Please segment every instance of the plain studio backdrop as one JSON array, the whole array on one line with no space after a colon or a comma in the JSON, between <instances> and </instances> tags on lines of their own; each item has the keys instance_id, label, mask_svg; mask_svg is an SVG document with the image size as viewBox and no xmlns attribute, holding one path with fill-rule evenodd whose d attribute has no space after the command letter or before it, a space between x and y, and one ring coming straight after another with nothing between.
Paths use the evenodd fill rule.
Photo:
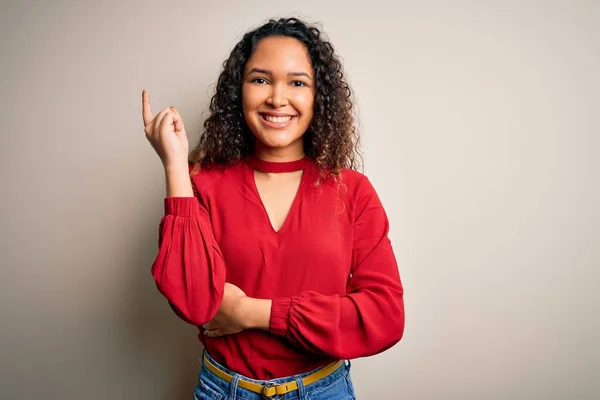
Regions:
<instances>
[{"instance_id":1,"label":"plain studio backdrop","mask_svg":"<svg viewBox=\"0 0 600 400\"><path fill-rule=\"evenodd\" d=\"M359 107L366 171L379 193L390 218L391 235L405 289L406 329L402 342L383 354L352 362L358 399L600 399L599 301L600 267L599 121L600 105L600 2L589 1L277 1L247 1L120 1L3 1L0 12L1 207L0 278L0 399L33 399L192 399L201 351L196 329L178 320L156 288L149 271L157 251L158 225L163 212L164 180L161 163L144 136L141 115L141 90L148 89L155 112L174 104L184 116L192 145L196 142L223 61L242 34L273 16L297 16L321 23L343 61Z\"/></svg>"}]
</instances>

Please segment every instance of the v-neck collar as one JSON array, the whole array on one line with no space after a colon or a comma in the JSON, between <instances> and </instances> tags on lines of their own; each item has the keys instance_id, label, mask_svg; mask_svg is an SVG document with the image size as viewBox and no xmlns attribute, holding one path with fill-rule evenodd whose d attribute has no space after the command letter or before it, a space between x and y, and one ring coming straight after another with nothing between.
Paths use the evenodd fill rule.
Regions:
<instances>
[{"instance_id":1,"label":"v-neck collar","mask_svg":"<svg viewBox=\"0 0 600 400\"><path fill-rule=\"evenodd\" d=\"M288 228L297 213L303 194L306 183L310 178L312 162L308 157L298 160L290 162L286 162L287 166L283 167L281 163L266 162L262 159L259 168L269 164L279 164L276 166L267 166L266 169L272 169L275 167L279 173L286 172L303 171L300 180L296 193L286 216L281 226L278 230L274 228L264 203L258 190L255 177L255 171L264 172L254 168L257 164L252 164L254 157L246 157L245 161L246 166L245 170L246 182L252 193L255 201L262 210L265 222L268 226L269 231L278 236L282 234ZM293 171L284 171L292 167Z\"/></svg>"}]
</instances>

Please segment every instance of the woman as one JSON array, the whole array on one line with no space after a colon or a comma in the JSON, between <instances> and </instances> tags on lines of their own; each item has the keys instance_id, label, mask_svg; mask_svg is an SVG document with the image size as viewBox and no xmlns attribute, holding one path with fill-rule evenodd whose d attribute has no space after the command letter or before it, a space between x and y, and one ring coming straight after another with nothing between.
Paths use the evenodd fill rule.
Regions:
<instances>
[{"instance_id":1,"label":"woman","mask_svg":"<svg viewBox=\"0 0 600 400\"><path fill-rule=\"evenodd\" d=\"M232 51L219 78L201 140L188 159L188 142L182 118L173 106L153 116L147 92L143 92L143 116L146 135L163 162L166 178L165 214L160 223L158 255L151 269L158 288L181 318L199 327L199 338L205 348L203 364L195 394L196 399L250 398L327 399L354 399L349 359L380 353L400 341L404 327L403 290L388 233L388 220L377 194L367 178L356 170L357 136L353 121L351 92L343 76L341 63L318 29L293 18L274 20L246 34Z\"/></svg>"}]
</instances>

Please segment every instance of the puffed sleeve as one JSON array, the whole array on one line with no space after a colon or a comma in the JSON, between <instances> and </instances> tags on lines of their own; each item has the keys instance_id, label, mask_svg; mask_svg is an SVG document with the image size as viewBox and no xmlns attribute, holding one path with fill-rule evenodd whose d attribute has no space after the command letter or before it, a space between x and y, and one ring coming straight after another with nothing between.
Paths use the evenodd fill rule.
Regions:
<instances>
[{"instance_id":1,"label":"puffed sleeve","mask_svg":"<svg viewBox=\"0 0 600 400\"><path fill-rule=\"evenodd\" d=\"M305 291L291 297L280 297L272 300L270 327L270 333L284 337L293 343L309 351L341 359L356 358L380 353L397 343L403 335L405 319L403 297L403 288L400 278L397 263L388 235L389 226L386 214L379 198L369 180L364 176L357 191L358 200L355 208L351 276L348 281L345 295L325 295L312 291Z\"/></svg>"},{"instance_id":2,"label":"puffed sleeve","mask_svg":"<svg viewBox=\"0 0 600 400\"><path fill-rule=\"evenodd\" d=\"M216 314L223 297L224 285L226 277L226 271L223 257L214 236L208 212L197 193L195 197L168 197L164 199L164 213L159 226L159 249L158 254L151 268L158 290L164 295L179 317L194 325L199 326L211 320Z\"/></svg>"}]
</instances>

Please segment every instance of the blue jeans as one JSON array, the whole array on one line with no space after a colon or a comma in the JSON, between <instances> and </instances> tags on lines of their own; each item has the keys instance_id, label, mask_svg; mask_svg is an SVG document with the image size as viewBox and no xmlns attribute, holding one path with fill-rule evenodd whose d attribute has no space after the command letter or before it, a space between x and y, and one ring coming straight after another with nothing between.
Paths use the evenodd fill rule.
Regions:
<instances>
[{"instance_id":1,"label":"blue jeans","mask_svg":"<svg viewBox=\"0 0 600 400\"><path fill-rule=\"evenodd\" d=\"M219 364L205 352L205 354L209 361L223 371L234 377L231 384L220 378L204 367L203 361L203 367L199 375L198 384L194 392L194 400L264 400L262 395L242 388L238 386L238 380L242 379L263 385L269 384L269 386L291 381L296 381L298 385L298 390L293 391L279 397L275 396L270 399L301 400L355 400L354 388L350 376L350 361L348 360L332 373L324 378L307 386L302 383L302 378L314 372L319 369L287 377L268 380L259 380L251 379L236 373Z\"/></svg>"}]
</instances>

